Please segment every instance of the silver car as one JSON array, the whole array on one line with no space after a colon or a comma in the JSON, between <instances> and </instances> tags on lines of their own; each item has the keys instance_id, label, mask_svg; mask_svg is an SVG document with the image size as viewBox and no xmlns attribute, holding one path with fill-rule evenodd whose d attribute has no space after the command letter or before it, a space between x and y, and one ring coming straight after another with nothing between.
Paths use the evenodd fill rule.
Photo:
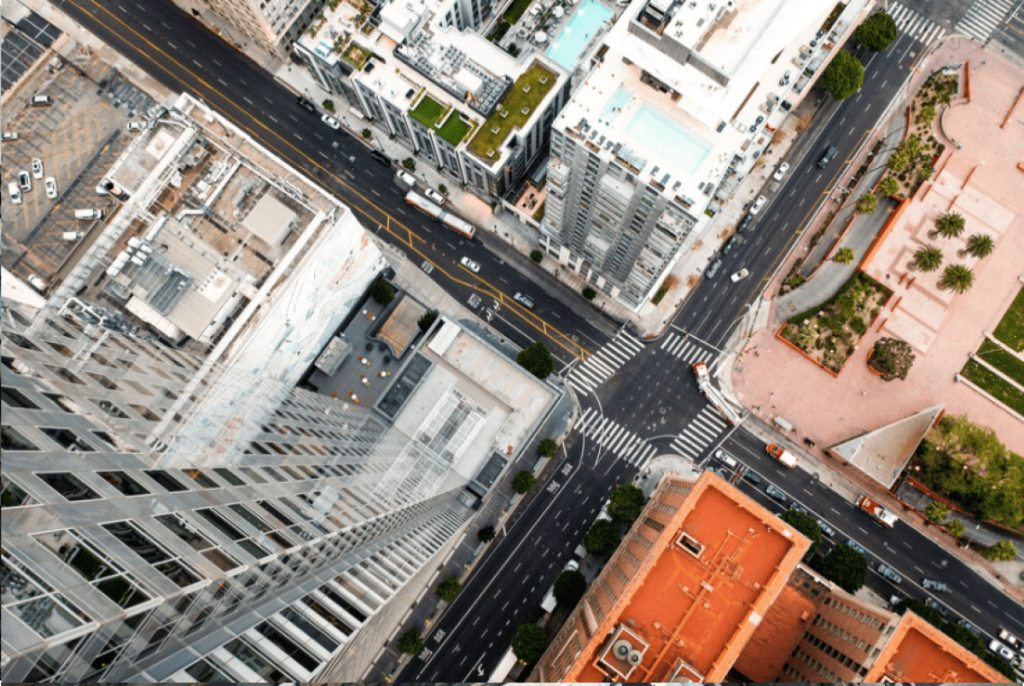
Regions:
<instances>
[{"instance_id":1,"label":"silver car","mask_svg":"<svg viewBox=\"0 0 1024 686\"><path fill-rule=\"evenodd\" d=\"M883 577L896 584L900 584L902 581L902 576L893 569L884 563L880 563L877 568L877 570Z\"/></svg>"}]
</instances>

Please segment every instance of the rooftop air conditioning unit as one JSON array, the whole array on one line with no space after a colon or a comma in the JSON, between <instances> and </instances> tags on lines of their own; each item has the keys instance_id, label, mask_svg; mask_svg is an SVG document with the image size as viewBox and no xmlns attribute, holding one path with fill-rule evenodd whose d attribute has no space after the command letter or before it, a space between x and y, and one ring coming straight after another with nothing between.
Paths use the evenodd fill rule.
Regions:
<instances>
[{"instance_id":1,"label":"rooftop air conditioning unit","mask_svg":"<svg viewBox=\"0 0 1024 686\"><path fill-rule=\"evenodd\" d=\"M628 662L629 655L636 652L631 643L627 640L622 639L615 642L613 646L613 654L615 658L624 662Z\"/></svg>"},{"instance_id":2,"label":"rooftop air conditioning unit","mask_svg":"<svg viewBox=\"0 0 1024 686\"><path fill-rule=\"evenodd\" d=\"M636 649L629 651L626 662L631 666L634 667L640 664L642 660L642 653Z\"/></svg>"}]
</instances>

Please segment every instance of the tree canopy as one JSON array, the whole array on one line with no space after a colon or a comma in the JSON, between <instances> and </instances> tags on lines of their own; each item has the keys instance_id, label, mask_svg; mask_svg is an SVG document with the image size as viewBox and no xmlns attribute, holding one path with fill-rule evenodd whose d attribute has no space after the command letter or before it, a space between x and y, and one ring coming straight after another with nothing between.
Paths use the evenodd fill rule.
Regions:
<instances>
[{"instance_id":1,"label":"tree canopy","mask_svg":"<svg viewBox=\"0 0 1024 686\"><path fill-rule=\"evenodd\" d=\"M437 310L432 310L427 312L418 319L418 325L421 331L426 332L437 318L439 314Z\"/></svg>"},{"instance_id":2,"label":"tree canopy","mask_svg":"<svg viewBox=\"0 0 1024 686\"><path fill-rule=\"evenodd\" d=\"M480 542L487 543L494 539L496 534L495 527L489 525L479 529L477 533L477 537Z\"/></svg>"},{"instance_id":3,"label":"tree canopy","mask_svg":"<svg viewBox=\"0 0 1024 686\"><path fill-rule=\"evenodd\" d=\"M987 559L995 561L1010 561L1014 559L1016 555L1016 548L1010 540L1004 539L985 551L984 555Z\"/></svg>"},{"instance_id":4,"label":"tree canopy","mask_svg":"<svg viewBox=\"0 0 1024 686\"><path fill-rule=\"evenodd\" d=\"M1018 527L1024 520L1024 498L1019 494L1024 493L1024 457L1008 451L991 429L974 424L964 415L946 415L926 436L918 448L915 457L921 468L918 478L935 491L949 498L981 519L992 519L1011 527Z\"/></svg>"},{"instance_id":5,"label":"tree canopy","mask_svg":"<svg viewBox=\"0 0 1024 686\"><path fill-rule=\"evenodd\" d=\"M863 84L864 76L864 69L862 64L855 56L844 50L839 50L819 79L819 85L836 100L843 100L855 94Z\"/></svg>"},{"instance_id":6,"label":"tree canopy","mask_svg":"<svg viewBox=\"0 0 1024 686\"><path fill-rule=\"evenodd\" d=\"M858 214L871 214L877 209L879 202L878 196L870 192L866 192L859 197L855 205L855 209Z\"/></svg>"},{"instance_id":7,"label":"tree canopy","mask_svg":"<svg viewBox=\"0 0 1024 686\"><path fill-rule=\"evenodd\" d=\"M873 353L869 360L870 367L880 373L883 380L888 381L897 379L905 380L916 358L915 354L911 346L904 341L889 337L878 339L874 346Z\"/></svg>"},{"instance_id":8,"label":"tree canopy","mask_svg":"<svg viewBox=\"0 0 1024 686\"><path fill-rule=\"evenodd\" d=\"M540 379L545 379L554 371L554 363L550 352L543 342L538 341L523 349L518 355L517 360L518 364L533 374Z\"/></svg>"},{"instance_id":9,"label":"tree canopy","mask_svg":"<svg viewBox=\"0 0 1024 686\"><path fill-rule=\"evenodd\" d=\"M821 544L822 538L822 533L819 525L815 519L804 513L793 510L788 510L781 514L780 518L808 538L811 542L811 546L805 556L808 560Z\"/></svg>"},{"instance_id":10,"label":"tree canopy","mask_svg":"<svg viewBox=\"0 0 1024 686\"><path fill-rule=\"evenodd\" d=\"M863 22L855 31L855 39L858 44L874 52L881 52L888 48L898 37L899 33L895 22L891 16L884 11L879 11Z\"/></svg>"},{"instance_id":11,"label":"tree canopy","mask_svg":"<svg viewBox=\"0 0 1024 686\"><path fill-rule=\"evenodd\" d=\"M374 300L384 308L394 300L395 295L393 287L389 282L382 278L379 278L371 284L370 293Z\"/></svg>"},{"instance_id":12,"label":"tree canopy","mask_svg":"<svg viewBox=\"0 0 1024 686\"><path fill-rule=\"evenodd\" d=\"M640 489L630 484L623 484L616 487L611 491L608 512L614 519L628 525L637 519L646 501L645 497Z\"/></svg>"},{"instance_id":13,"label":"tree canopy","mask_svg":"<svg viewBox=\"0 0 1024 686\"><path fill-rule=\"evenodd\" d=\"M560 606L571 609L580 601L586 591L587 585L584 575L578 571L567 570L562 572L556 580L554 584L553 591L557 601Z\"/></svg>"},{"instance_id":14,"label":"tree canopy","mask_svg":"<svg viewBox=\"0 0 1024 686\"><path fill-rule=\"evenodd\" d=\"M867 561L864 555L845 545L837 545L824 557L816 557L810 565L824 576L838 585L849 593L854 593L863 586L867 578Z\"/></svg>"},{"instance_id":15,"label":"tree canopy","mask_svg":"<svg viewBox=\"0 0 1024 686\"><path fill-rule=\"evenodd\" d=\"M928 519L937 524L943 523L950 513L950 508L944 504L938 501L933 501L925 508L925 515Z\"/></svg>"},{"instance_id":16,"label":"tree canopy","mask_svg":"<svg viewBox=\"0 0 1024 686\"><path fill-rule=\"evenodd\" d=\"M588 553L598 556L603 556L609 554L615 550L621 539L620 533L614 523L605 519L601 519L594 524L584 537L583 544Z\"/></svg>"},{"instance_id":17,"label":"tree canopy","mask_svg":"<svg viewBox=\"0 0 1024 686\"><path fill-rule=\"evenodd\" d=\"M520 494L525 494L533 488L537 480L531 471L524 470L517 473L513 479L513 489Z\"/></svg>"},{"instance_id":18,"label":"tree canopy","mask_svg":"<svg viewBox=\"0 0 1024 686\"><path fill-rule=\"evenodd\" d=\"M403 634L399 639L397 647L400 653L411 655L418 655L423 649L424 645L419 629L412 629Z\"/></svg>"},{"instance_id":19,"label":"tree canopy","mask_svg":"<svg viewBox=\"0 0 1024 686\"><path fill-rule=\"evenodd\" d=\"M439 584L436 590L437 595L444 601L449 603L454 601L462 589L461 584L456 576L450 576Z\"/></svg>"},{"instance_id":20,"label":"tree canopy","mask_svg":"<svg viewBox=\"0 0 1024 686\"><path fill-rule=\"evenodd\" d=\"M541 456L550 458L556 456L558 448L558 443L551 438L542 440L538 447L538 452Z\"/></svg>"},{"instance_id":21,"label":"tree canopy","mask_svg":"<svg viewBox=\"0 0 1024 686\"><path fill-rule=\"evenodd\" d=\"M548 645L549 641L546 631L537 624L530 623L519 626L512 639L511 648L518 659L527 664L533 663L540 659Z\"/></svg>"}]
</instances>

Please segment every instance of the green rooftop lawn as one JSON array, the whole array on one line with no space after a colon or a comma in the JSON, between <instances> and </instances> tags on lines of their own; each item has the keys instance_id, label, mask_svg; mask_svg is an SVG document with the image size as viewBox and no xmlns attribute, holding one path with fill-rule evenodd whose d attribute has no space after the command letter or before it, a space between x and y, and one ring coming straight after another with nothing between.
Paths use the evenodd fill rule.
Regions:
<instances>
[{"instance_id":1,"label":"green rooftop lawn","mask_svg":"<svg viewBox=\"0 0 1024 686\"><path fill-rule=\"evenodd\" d=\"M1024 362L995 343L986 339L978 350L977 355L991 366L998 369L1009 378L1024 386Z\"/></svg>"},{"instance_id":2,"label":"green rooftop lawn","mask_svg":"<svg viewBox=\"0 0 1024 686\"><path fill-rule=\"evenodd\" d=\"M1024 287L1018 293L1014 300L995 329L993 335L1012 349L1018 352L1024 351Z\"/></svg>"},{"instance_id":3,"label":"green rooftop lawn","mask_svg":"<svg viewBox=\"0 0 1024 686\"><path fill-rule=\"evenodd\" d=\"M466 122L461 119L457 110L451 112L447 119L438 131L439 135L453 146L458 146L472 129L472 125Z\"/></svg>"},{"instance_id":4,"label":"green rooftop lawn","mask_svg":"<svg viewBox=\"0 0 1024 686\"><path fill-rule=\"evenodd\" d=\"M509 24L513 25L519 20L531 3L531 0L514 0L504 14L504 18Z\"/></svg>"},{"instance_id":5,"label":"green rooftop lawn","mask_svg":"<svg viewBox=\"0 0 1024 686\"><path fill-rule=\"evenodd\" d=\"M1003 403L1019 413L1024 415L1024 393L1005 380L973 360L969 360L962 370L963 376Z\"/></svg>"},{"instance_id":6,"label":"green rooftop lawn","mask_svg":"<svg viewBox=\"0 0 1024 686\"><path fill-rule=\"evenodd\" d=\"M428 128L432 128L437 120L444 114L445 110L444 106L433 99L429 95L425 95L414 109L410 111L410 115L419 122Z\"/></svg>"},{"instance_id":7,"label":"green rooftop lawn","mask_svg":"<svg viewBox=\"0 0 1024 686\"><path fill-rule=\"evenodd\" d=\"M536 61L516 82L478 131L469 145L469 151L487 163L498 160L498 149L514 129L521 128L534 113L535 109L554 86L556 81L555 75ZM493 149L494 157L488 157L487 153ZM525 114L521 113L524 107L530 110ZM503 111L508 113L506 117L501 116ZM524 87L529 87L529 91L524 93ZM542 78L546 78L546 83L541 83ZM498 129L497 133L492 132L494 128Z\"/></svg>"}]
</instances>

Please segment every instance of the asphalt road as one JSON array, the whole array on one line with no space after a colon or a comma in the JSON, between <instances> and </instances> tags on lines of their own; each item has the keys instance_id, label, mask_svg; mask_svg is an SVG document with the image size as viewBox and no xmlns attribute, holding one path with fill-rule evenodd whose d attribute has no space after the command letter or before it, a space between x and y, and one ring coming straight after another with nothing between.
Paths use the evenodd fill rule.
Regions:
<instances>
[{"instance_id":1,"label":"asphalt road","mask_svg":"<svg viewBox=\"0 0 1024 686\"><path fill-rule=\"evenodd\" d=\"M296 94L166 0L148 0L143 4L110 0L63 0L59 6L74 19L148 72L155 79L173 91L191 93L224 115L262 144L324 186L355 211L365 226L403 251L410 260L422 266L448 292L520 347L543 339L563 366L606 343L618 325L589 307L581 307L578 295L561 285L485 231L479 231L475 240L466 240L403 202L408 188L394 177L395 170L372 159L366 146L345 132L336 132L296 104ZM520 291L529 294L537 304L532 313L511 298ZM483 266L477 275L458 264L465 255Z\"/></svg>"}]
</instances>

